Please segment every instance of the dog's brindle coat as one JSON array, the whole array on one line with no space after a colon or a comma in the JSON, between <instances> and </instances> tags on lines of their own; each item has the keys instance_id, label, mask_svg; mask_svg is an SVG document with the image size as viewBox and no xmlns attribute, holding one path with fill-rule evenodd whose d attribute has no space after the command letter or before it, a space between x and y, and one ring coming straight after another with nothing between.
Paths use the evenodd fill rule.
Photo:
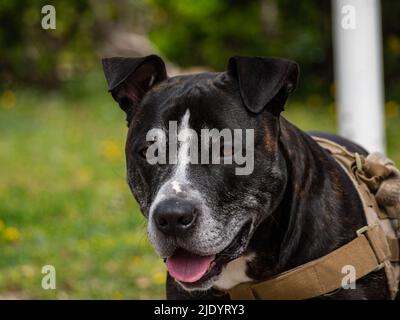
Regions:
<instances>
[{"instance_id":1,"label":"dog's brindle coat","mask_svg":"<svg viewBox=\"0 0 400 320\"><path fill-rule=\"evenodd\" d=\"M234 57L229 60L227 72L190 75L167 78L163 61L155 55L141 58L110 58L102 61L111 93L126 113L129 127L126 145L127 181L145 217L149 219L149 236L159 254L164 258L172 254L176 248L182 248L200 255L217 254L215 266L204 278L193 284L182 284L167 276L167 298L172 299L227 299L228 295L212 286L228 262L243 255L252 254L253 258L247 262L246 275L254 281L263 281L277 274L323 256L355 238L356 230L367 224L360 199L347 175L327 151L323 150L310 136L291 124L280 115L289 94L297 85L298 67L294 62L282 59ZM201 128L255 129L255 161L253 173L247 176L234 175L234 165L190 165L184 187L188 188L188 194L199 194L188 200L201 202L199 216L192 232L171 236L160 233L155 226L153 204L161 187L166 187L174 173L174 165L149 165L141 156L146 146L145 136L147 131L153 128L165 128L170 120L180 121L188 110L190 114L189 123L191 128L199 132ZM384 271L380 270L359 280L354 290L340 289L319 299L388 299L389 295ZM364 155L362 148L340 137L322 135ZM219 252L212 251L218 246ZM213 230L203 230L212 226Z\"/></svg>"}]
</instances>

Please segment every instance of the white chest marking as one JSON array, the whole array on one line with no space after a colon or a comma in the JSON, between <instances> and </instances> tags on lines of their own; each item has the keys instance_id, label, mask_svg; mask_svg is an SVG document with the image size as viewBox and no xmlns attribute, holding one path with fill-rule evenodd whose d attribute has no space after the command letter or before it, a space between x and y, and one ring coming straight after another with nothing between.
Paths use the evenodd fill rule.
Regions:
<instances>
[{"instance_id":1,"label":"white chest marking","mask_svg":"<svg viewBox=\"0 0 400 320\"><path fill-rule=\"evenodd\" d=\"M254 255L247 256L243 256L236 259L230 262L225 266L216 282L214 283L214 287L224 290L228 290L237 285L241 283L252 281L252 279L247 276L246 272L247 266L247 262L254 258Z\"/></svg>"}]
</instances>

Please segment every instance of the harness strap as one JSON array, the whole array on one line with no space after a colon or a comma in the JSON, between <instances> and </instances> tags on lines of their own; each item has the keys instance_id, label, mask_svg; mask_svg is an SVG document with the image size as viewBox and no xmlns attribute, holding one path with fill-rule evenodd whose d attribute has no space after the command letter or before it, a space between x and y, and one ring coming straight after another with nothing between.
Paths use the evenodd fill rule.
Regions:
<instances>
[{"instance_id":1,"label":"harness strap","mask_svg":"<svg viewBox=\"0 0 400 320\"><path fill-rule=\"evenodd\" d=\"M228 290L231 300L252 300L256 299L287 300L310 299L318 296L332 294L348 283L343 283L348 271L343 267L348 266L354 267L356 281L370 273L385 268L390 294L393 299L397 293L399 280L400 244L400 207L399 203L400 189L400 171L394 167L394 162L382 155L373 153L366 157L351 153L345 148L329 140L313 137L319 145L330 152L335 160L340 164L353 183L360 197L368 225L358 230L356 238L343 246L322 257L277 275L271 279L258 283L246 283L240 284Z\"/></svg>"},{"instance_id":2,"label":"harness strap","mask_svg":"<svg viewBox=\"0 0 400 320\"><path fill-rule=\"evenodd\" d=\"M272 279L257 284L245 283L241 284L229 290L228 292L232 300L252 300L257 299L280 300L295 300L308 299L330 293L342 287L342 282L348 271L342 268L348 265L354 267L355 273L355 281L374 271L381 269L390 256L390 251L385 241L385 234L379 225L369 226L358 230L358 235L355 239L343 246L320 258L280 274Z\"/></svg>"},{"instance_id":3,"label":"harness strap","mask_svg":"<svg viewBox=\"0 0 400 320\"><path fill-rule=\"evenodd\" d=\"M386 213L381 210L376 202L375 197L373 196L368 188L368 185L365 183L367 179L364 175L360 175L361 170L362 162L359 156L354 154L350 152L345 148L329 140L322 138L313 136L312 138L322 147L330 152L333 157L341 166L354 184L354 186L360 195L360 199L362 203L364 209L364 213L371 209L378 214L381 220L387 218Z\"/></svg>"},{"instance_id":4,"label":"harness strap","mask_svg":"<svg viewBox=\"0 0 400 320\"><path fill-rule=\"evenodd\" d=\"M387 240L392 254L390 258L390 261L393 262L400 262L400 239L390 238L388 236Z\"/></svg>"}]
</instances>

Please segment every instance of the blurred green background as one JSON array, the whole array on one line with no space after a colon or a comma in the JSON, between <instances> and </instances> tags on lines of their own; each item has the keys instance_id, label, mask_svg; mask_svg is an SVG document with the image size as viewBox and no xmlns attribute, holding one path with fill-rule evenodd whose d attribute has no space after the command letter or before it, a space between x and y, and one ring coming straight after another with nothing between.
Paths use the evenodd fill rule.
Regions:
<instances>
[{"instance_id":1,"label":"blurred green background","mask_svg":"<svg viewBox=\"0 0 400 320\"><path fill-rule=\"evenodd\" d=\"M300 2L285 0L215 0L180 1L158 0L76 1L2 0L0 7L0 298L67 299L95 298L102 299L134 299L163 298L165 277L163 264L147 242L145 222L125 183L124 142L126 131L124 116L108 94L99 61L102 56L160 54L166 59L171 73L188 72L194 69L224 70L228 58L233 55L270 55L286 57L299 62L302 72L299 88L288 104L285 116L302 129L336 131L335 87L333 77L330 1L305 0ZM386 101L385 107L388 154L400 164L400 25L398 21L400 2L384 0L382 4L383 40L385 67ZM41 286L41 267L48 264L54 265L57 272L57 290L43 290ZM56 30L41 29L42 5L51 4L56 7Z\"/></svg>"}]
</instances>

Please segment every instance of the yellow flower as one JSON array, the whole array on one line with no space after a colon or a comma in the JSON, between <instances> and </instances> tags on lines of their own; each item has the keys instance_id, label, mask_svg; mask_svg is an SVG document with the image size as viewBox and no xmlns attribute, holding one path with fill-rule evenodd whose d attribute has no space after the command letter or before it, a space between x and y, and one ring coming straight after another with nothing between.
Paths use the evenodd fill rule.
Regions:
<instances>
[{"instance_id":1,"label":"yellow flower","mask_svg":"<svg viewBox=\"0 0 400 320\"><path fill-rule=\"evenodd\" d=\"M154 283L158 285L164 284L166 280L166 273L164 272L158 272L154 274L152 278L153 282Z\"/></svg>"},{"instance_id":2,"label":"yellow flower","mask_svg":"<svg viewBox=\"0 0 400 320\"><path fill-rule=\"evenodd\" d=\"M385 106L386 115L388 118L392 118L396 117L399 113L399 108L398 104L394 101L388 101Z\"/></svg>"},{"instance_id":3,"label":"yellow flower","mask_svg":"<svg viewBox=\"0 0 400 320\"><path fill-rule=\"evenodd\" d=\"M131 258L129 263L131 267L136 268L134 267L138 267L142 265L143 265L143 258L139 256L135 256Z\"/></svg>"},{"instance_id":4,"label":"yellow flower","mask_svg":"<svg viewBox=\"0 0 400 320\"><path fill-rule=\"evenodd\" d=\"M15 106L16 102L16 97L13 91L9 90L6 90L1 94L0 99L0 105L5 109L11 109Z\"/></svg>"},{"instance_id":5,"label":"yellow flower","mask_svg":"<svg viewBox=\"0 0 400 320\"><path fill-rule=\"evenodd\" d=\"M84 186L88 184L92 179L93 176L91 170L87 168L83 167L81 168L79 168L76 175L76 182L78 185L79 186Z\"/></svg>"},{"instance_id":6,"label":"yellow flower","mask_svg":"<svg viewBox=\"0 0 400 320\"><path fill-rule=\"evenodd\" d=\"M110 161L121 160L122 158L122 149L118 143L114 140L108 140L110 139L103 141L102 146L102 153L105 158Z\"/></svg>"},{"instance_id":7,"label":"yellow flower","mask_svg":"<svg viewBox=\"0 0 400 320\"><path fill-rule=\"evenodd\" d=\"M308 96L306 102L308 106L315 107L320 107L323 103L321 96L317 94L312 94Z\"/></svg>"},{"instance_id":8,"label":"yellow flower","mask_svg":"<svg viewBox=\"0 0 400 320\"><path fill-rule=\"evenodd\" d=\"M333 96L333 99L336 95L336 85L333 81L333 84L332 82L329 88L329 91L332 98Z\"/></svg>"},{"instance_id":9,"label":"yellow flower","mask_svg":"<svg viewBox=\"0 0 400 320\"><path fill-rule=\"evenodd\" d=\"M335 103L332 103L328 105L328 109L330 114L335 114L336 112L336 107Z\"/></svg>"},{"instance_id":10,"label":"yellow flower","mask_svg":"<svg viewBox=\"0 0 400 320\"><path fill-rule=\"evenodd\" d=\"M3 235L6 240L11 241L18 241L20 238L20 234L18 230L16 228L12 227L6 227L3 232Z\"/></svg>"},{"instance_id":11,"label":"yellow flower","mask_svg":"<svg viewBox=\"0 0 400 320\"><path fill-rule=\"evenodd\" d=\"M148 288L150 284L150 280L146 277L140 277L135 280L135 284L140 288L144 289Z\"/></svg>"},{"instance_id":12,"label":"yellow flower","mask_svg":"<svg viewBox=\"0 0 400 320\"><path fill-rule=\"evenodd\" d=\"M21 271L22 275L26 276L24 277L28 277L30 278L34 276L35 274L35 268L33 266L29 265L22 265L21 267Z\"/></svg>"},{"instance_id":13,"label":"yellow flower","mask_svg":"<svg viewBox=\"0 0 400 320\"><path fill-rule=\"evenodd\" d=\"M124 298L124 297L123 293L122 293L118 291L119 292L113 292L112 295L112 300L123 300Z\"/></svg>"},{"instance_id":14,"label":"yellow flower","mask_svg":"<svg viewBox=\"0 0 400 320\"><path fill-rule=\"evenodd\" d=\"M390 35L388 38L388 48L392 53L396 55L400 55L400 38L394 35Z\"/></svg>"}]
</instances>

